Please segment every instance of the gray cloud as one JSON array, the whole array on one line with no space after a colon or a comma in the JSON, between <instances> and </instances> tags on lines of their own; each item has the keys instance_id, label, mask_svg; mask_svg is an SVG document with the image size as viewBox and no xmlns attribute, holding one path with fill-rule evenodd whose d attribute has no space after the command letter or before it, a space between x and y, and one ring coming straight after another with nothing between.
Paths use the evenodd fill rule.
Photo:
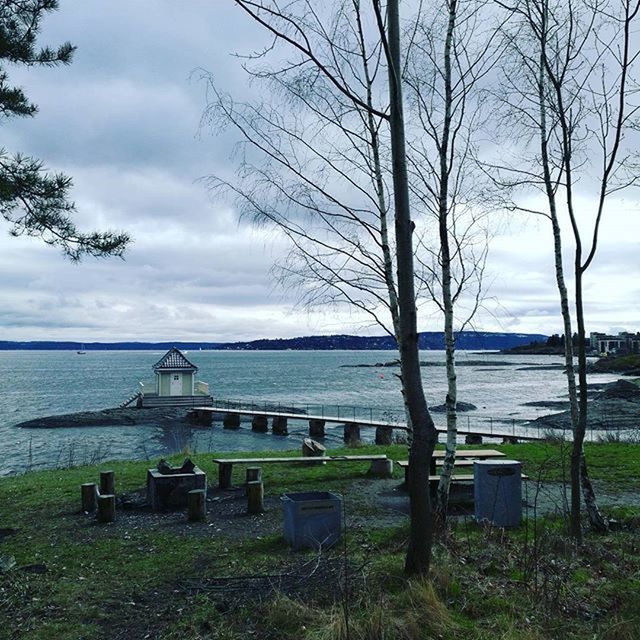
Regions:
<instances>
[{"instance_id":1,"label":"gray cloud","mask_svg":"<svg viewBox=\"0 0 640 640\"><path fill-rule=\"evenodd\" d=\"M30 238L8 238L5 224L0 221L0 323L3 339L148 340L194 339L229 340L340 332L381 333L363 316L353 311L330 309L306 311L297 307L295 293L277 286L270 271L273 264L286 253L287 245L276 233L240 224L230 203L208 194L201 176L232 173L233 133L215 136L199 126L207 97L198 67L211 72L221 87L241 99L254 95L258 88L248 84L232 51L254 51L267 42L264 35L228 2L217 0L160 1L142 0L63 0L60 11L46 18L42 41L54 44L68 39L79 47L73 65L59 69L11 70L12 76L41 108L35 119L2 123L3 144L10 150L35 154L54 170L63 170L74 178L78 225L88 229L112 227L127 230L136 238L126 260L86 261L79 266L69 264L55 251ZM488 277L492 284L485 307L473 324L480 329L557 332L560 327L549 230L543 221L514 220L492 244ZM613 205L597 260L587 279L589 328L608 329L613 325L636 329L640 326L637 240L640 231L635 201ZM440 330L441 320L430 304L421 310L421 330Z\"/></svg>"}]
</instances>

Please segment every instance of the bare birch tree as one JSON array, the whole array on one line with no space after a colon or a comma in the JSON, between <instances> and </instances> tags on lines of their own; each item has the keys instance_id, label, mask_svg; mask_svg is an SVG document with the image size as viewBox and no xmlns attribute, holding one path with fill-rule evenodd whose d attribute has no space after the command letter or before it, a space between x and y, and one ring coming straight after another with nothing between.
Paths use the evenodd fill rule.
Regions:
<instances>
[{"instance_id":1,"label":"bare birch tree","mask_svg":"<svg viewBox=\"0 0 640 640\"><path fill-rule=\"evenodd\" d=\"M625 134L631 130L639 107L632 74L639 53L631 51L633 26L638 14L639 2L628 0L619 2L570 0L552 5L546 0L524 0L503 6L516 18L518 28L512 39L512 47L516 54L520 74L508 73L506 79L511 97L505 100L519 121L535 132L538 148L533 161L519 167L499 167L516 174L515 185L542 187L549 208L544 213L550 220L553 233L556 280L560 295L565 337L565 358L573 428L573 442L571 456L571 534L578 542L582 541L580 510L582 489L591 524L598 529L606 529L606 523L599 511L588 475L583 446L588 419L585 315L584 310L584 275L596 256L600 230L609 196L636 183L638 176L631 161L634 151L628 145ZM575 319L577 327L578 384L576 386L570 305L563 269L563 251L559 215L561 207L568 220L574 243L573 262ZM590 221L584 222L588 214L576 201L581 177L596 184L593 196L595 207Z\"/></svg>"},{"instance_id":2,"label":"bare birch tree","mask_svg":"<svg viewBox=\"0 0 640 640\"><path fill-rule=\"evenodd\" d=\"M480 304L488 244L487 214L496 196L489 194L490 183L476 165L476 158L483 102L480 84L494 67L501 53L499 23L491 6L481 0L448 0L440 6L433 7L419 22L406 75L413 123L410 127L410 156L411 188L417 209L424 214L423 225L437 227L437 249L433 250L428 242L420 241L421 249L417 255L425 277L424 284L443 315L446 357L447 391L446 397L447 433L446 451L438 488L436 509L440 518L446 517L450 484L455 462L457 435L457 378L455 362L456 320L460 332L473 317ZM465 293L471 300L470 306L463 307ZM458 308L464 308L462 319L456 317ZM432 257L430 262L425 262L424 255Z\"/></svg>"},{"instance_id":3,"label":"bare birch tree","mask_svg":"<svg viewBox=\"0 0 640 640\"><path fill-rule=\"evenodd\" d=\"M282 7L272 0L236 0L236 5L274 37L272 46L253 61L265 61L267 54L287 52L288 58L274 69L262 69L252 74L268 82L281 98L280 105L237 105L211 85L213 100L209 115L235 127L244 140L238 180L213 178L210 185L234 190L245 213L276 225L291 241L294 249L285 270L301 283L312 279L315 287L307 290L310 300L344 302L353 305L386 329L380 310L388 311L399 350L404 401L412 431L409 490L411 507L411 530L405 570L411 574L425 574L429 568L432 540L432 521L428 487L429 462L438 436L426 405L420 373L413 265L413 246L403 134L399 22L396 2L388 4L388 37L384 10L378 1L345 0L321 7L309 0L295 0ZM389 224L389 193L393 192L395 215L393 229ZM393 179L393 189L386 185L388 175Z\"/></svg>"}]
</instances>

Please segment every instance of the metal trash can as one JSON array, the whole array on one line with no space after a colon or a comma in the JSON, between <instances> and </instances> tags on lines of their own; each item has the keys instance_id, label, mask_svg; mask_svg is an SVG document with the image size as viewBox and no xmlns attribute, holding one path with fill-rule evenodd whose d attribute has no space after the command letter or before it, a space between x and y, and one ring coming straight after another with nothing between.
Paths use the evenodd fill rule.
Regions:
<instances>
[{"instance_id":1,"label":"metal trash can","mask_svg":"<svg viewBox=\"0 0 640 640\"><path fill-rule=\"evenodd\" d=\"M522 491L521 462L512 460L483 460L474 462L474 483L475 517L478 522L489 522L500 527L517 527L521 524L522 512Z\"/></svg>"},{"instance_id":2,"label":"metal trash can","mask_svg":"<svg viewBox=\"0 0 640 640\"><path fill-rule=\"evenodd\" d=\"M310 492L288 493L281 497L284 513L284 538L294 549L311 548L316 549L330 547L340 539L341 531L341 518L342 500L340 496L326 491L312 491Z\"/></svg>"}]
</instances>

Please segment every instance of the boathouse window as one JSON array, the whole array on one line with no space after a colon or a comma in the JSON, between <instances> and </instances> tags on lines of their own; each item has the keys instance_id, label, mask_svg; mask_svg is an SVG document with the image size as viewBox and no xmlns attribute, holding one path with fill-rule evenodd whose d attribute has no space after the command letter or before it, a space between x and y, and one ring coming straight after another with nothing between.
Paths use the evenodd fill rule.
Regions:
<instances>
[{"instance_id":1,"label":"boathouse window","mask_svg":"<svg viewBox=\"0 0 640 640\"><path fill-rule=\"evenodd\" d=\"M173 379L175 381L179 380L179 374L174 374Z\"/></svg>"}]
</instances>

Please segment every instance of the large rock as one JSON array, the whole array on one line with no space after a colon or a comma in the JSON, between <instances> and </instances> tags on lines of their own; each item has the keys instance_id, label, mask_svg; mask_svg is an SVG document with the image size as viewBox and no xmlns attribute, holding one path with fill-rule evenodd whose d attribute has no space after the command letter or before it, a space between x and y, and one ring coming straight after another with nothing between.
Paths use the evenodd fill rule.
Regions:
<instances>
[{"instance_id":1,"label":"large rock","mask_svg":"<svg viewBox=\"0 0 640 640\"><path fill-rule=\"evenodd\" d=\"M463 402L460 401L456 403L456 408L457 412L462 412L471 411L477 409L477 406L471 403ZM430 407L430 410L437 413L445 413L447 409L446 404L443 404Z\"/></svg>"},{"instance_id":2,"label":"large rock","mask_svg":"<svg viewBox=\"0 0 640 640\"><path fill-rule=\"evenodd\" d=\"M640 386L626 380L621 379L609 384L605 388L602 394L604 398L631 399L640 399Z\"/></svg>"}]
</instances>

